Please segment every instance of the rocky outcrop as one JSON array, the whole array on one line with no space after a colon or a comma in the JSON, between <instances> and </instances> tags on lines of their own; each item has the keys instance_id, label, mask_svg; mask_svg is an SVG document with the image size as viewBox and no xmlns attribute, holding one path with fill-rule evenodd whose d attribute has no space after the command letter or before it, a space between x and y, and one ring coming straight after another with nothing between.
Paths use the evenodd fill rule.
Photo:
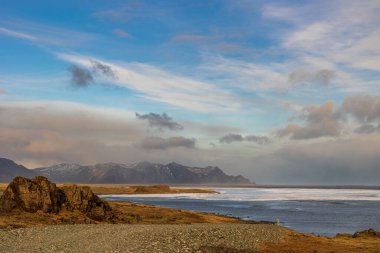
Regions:
<instances>
[{"instance_id":1,"label":"rocky outcrop","mask_svg":"<svg viewBox=\"0 0 380 253\"><path fill-rule=\"evenodd\" d=\"M46 178L42 177L36 177L32 180L26 178L20 177L16 177L8 186L0 198L0 209L3 211L8 212L16 209L28 212L34 212L41 210L44 212L49 212L58 213L64 201L64 196L62 191L57 188L55 184L49 182Z\"/></svg>"},{"instance_id":2,"label":"rocky outcrop","mask_svg":"<svg viewBox=\"0 0 380 253\"><path fill-rule=\"evenodd\" d=\"M38 176L31 180L23 177L16 177L8 186L0 198L0 211L5 212L10 212L14 209L27 212L34 212L41 211L47 213L58 213L65 210L68 211L80 211L90 218L98 220L107 219L112 215L112 210L108 203L102 200L92 192L89 187L77 186L75 185L58 188L55 184L50 182L46 177Z\"/></svg>"},{"instance_id":3,"label":"rocky outcrop","mask_svg":"<svg viewBox=\"0 0 380 253\"><path fill-rule=\"evenodd\" d=\"M107 218L111 215L111 208L107 202L102 200L96 195L92 191L89 186L79 186L73 185L71 186L66 186L62 188L65 197L64 206L66 209L71 211L78 210L84 213L88 216L92 218L97 220Z\"/></svg>"},{"instance_id":4,"label":"rocky outcrop","mask_svg":"<svg viewBox=\"0 0 380 253\"><path fill-rule=\"evenodd\" d=\"M355 238L362 238L375 237L380 238L380 232L375 230L371 228L370 229L356 232L357 233L354 233L352 237Z\"/></svg>"}]
</instances>

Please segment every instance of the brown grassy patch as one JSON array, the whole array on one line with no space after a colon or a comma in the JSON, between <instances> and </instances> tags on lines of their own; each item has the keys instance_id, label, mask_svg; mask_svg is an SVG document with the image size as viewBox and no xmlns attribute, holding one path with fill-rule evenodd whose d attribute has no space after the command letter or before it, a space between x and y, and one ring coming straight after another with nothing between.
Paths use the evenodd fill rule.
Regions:
<instances>
[{"instance_id":1,"label":"brown grassy patch","mask_svg":"<svg viewBox=\"0 0 380 253\"><path fill-rule=\"evenodd\" d=\"M177 224L200 223L246 223L239 219L211 214L194 212L190 211L180 210L149 205L131 203L127 202L115 202L111 201L113 202L109 202L111 206L115 211L119 217L124 217L129 220L130 223L164 224Z\"/></svg>"},{"instance_id":2,"label":"brown grassy patch","mask_svg":"<svg viewBox=\"0 0 380 253\"><path fill-rule=\"evenodd\" d=\"M6 191L5 190L8 185L7 183L0 183L0 192Z\"/></svg>"},{"instance_id":3,"label":"brown grassy patch","mask_svg":"<svg viewBox=\"0 0 380 253\"><path fill-rule=\"evenodd\" d=\"M111 220L103 221L96 221L88 217L84 214L78 211L63 211L57 214L46 213L39 211L35 213L28 213L15 210L8 214L0 214L0 228L12 228L68 224L91 224L106 223L129 224L179 224L202 223L247 223L239 219L211 214L193 212L140 204L136 204L127 202L114 202L110 201L109 203L113 209L115 215Z\"/></svg>"},{"instance_id":4,"label":"brown grassy patch","mask_svg":"<svg viewBox=\"0 0 380 253\"><path fill-rule=\"evenodd\" d=\"M286 230L287 235L277 244L271 243L262 244L260 252L271 253L277 252L290 253L318 253L355 253L380 253L380 239L375 237L357 238L353 238L350 236L340 236L331 238L300 233L290 230Z\"/></svg>"},{"instance_id":5,"label":"brown grassy patch","mask_svg":"<svg viewBox=\"0 0 380 253\"><path fill-rule=\"evenodd\" d=\"M168 185L134 185L112 184L76 184L79 186L89 186L94 193L98 195L117 194L166 194L189 193L204 193L217 194L218 192L213 190L207 189L185 188L173 188ZM0 183L0 192L4 191L8 185L8 183ZM58 187L68 186L73 184L57 184Z\"/></svg>"},{"instance_id":6,"label":"brown grassy patch","mask_svg":"<svg viewBox=\"0 0 380 253\"><path fill-rule=\"evenodd\" d=\"M29 227L44 226L48 225L69 224L94 224L100 223L89 218L82 213L78 211L63 211L58 214L54 214L46 213L39 211L35 213L28 213L15 210L8 214L0 214L0 228L3 229Z\"/></svg>"},{"instance_id":7,"label":"brown grassy patch","mask_svg":"<svg viewBox=\"0 0 380 253\"><path fill-rule=\"evenodd\" d=\"M102 184L78 184L84 186L89 186L95 194L101 195L114 194L165 194L188 193L219 193L215 191L207 189L203 189L181 188L172 188L167 185L136 185L130 186L122 185L118 185L108 184L110 185ZM64 184L58 184L59 187L64 186Z\"/></svg>"}]
</instances>

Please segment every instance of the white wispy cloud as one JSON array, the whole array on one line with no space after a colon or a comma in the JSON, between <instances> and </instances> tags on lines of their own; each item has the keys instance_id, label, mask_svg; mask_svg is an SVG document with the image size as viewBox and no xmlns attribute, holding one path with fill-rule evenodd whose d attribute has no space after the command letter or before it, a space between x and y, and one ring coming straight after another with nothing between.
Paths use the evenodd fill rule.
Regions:
<instances>
[{"instance_id":1,"label":"white wispy cloud","mask_svg":"<svg viewBox=\"0 0 380 253\"><path fill-rule=\"evenodd\" d=\"M35 36L28 34L12 30L4 28L5 27L0 27L0 34L4 35L21 39L33 41L35 41L38 39Z\"/></svg>"},{"instance_id":2,"label":"white wispy cloud","mask_svg":"<svg viewBox=\"0 0 380 253\"><path fill-rule=\"evenodd\" d=\"M323 1L323 4L314 4L310 6L294 7L289 11L289 7L271 5L263 10L263 15L267 18L292 22L293 26L286 33L280 34L281 46L297 58L300 64L305 63L309 65L321 67L326 66L338 68L342 72L350 72L344 68L368 70L380 72L380 28L378 25L380 21L380 2L371 0L361 1L347 0L349 1L337 1L327 2Z\"/></svg>"},{"instance_id":3,"label":"white wispy cloud","mask_svg":"<svg viewBox=\"0 0 380 253\"><path fill-rule=\"evenodd\" d=\"M114 63L105 61L91 57L79 55L59 53L58 57L68 62L90 68L94 61L110 66L117 76L117 79L111 80L113 84L131 89L137 92L137 96L183 108L193 111L204 112L220 112L225 110L232 111L240 109L239 99L233 94L211 83L177 75L148 64L126 62L124 63Z\"/></svg>"},{"instance_id":4,"label":"white wispy cloud","mask_svg":"<svg viewBox=\"0 0 380 253\"><path fill-rule=\"evenodd\" d=\"M199 67L213 77L218 77L231 85L231 86L238 87L250 91L260 91L286 88L287 84L287 69L284 65L275 63L265 64L228 58L221 56L205 57L203 64Z\"/></svg>"},{"instance_id":5,"label":"white wispy cloud","mask_svg":"<svg viewBox=\"0 0 380 253\"><path fill-rule=\"evenodd\" d=\"M94 40L100 36L86 32L78 31L74 30L36 22L26 20L10 18L5 17L0 20L0 34L3 35L23 40L30 41L39 45L43 45L62 46L62 47L79 45L82 43Z\"/></svg>"},{"instance_id":6,"label":"white wispy cloud","mask_svg":"<svg viewBox=\"0 0 380 253\"><path fill-rule=\"evenodd\" d=\"M275 55L268 59L254 59L248 60L206 55L200 69L207 71L207 75L249 91L259 92L272 91L288 92L291 88L293 92L307 90L309 94L320 93L320 89L329 89L340 94L356 92L372 92L379 89L379 85L374 85L374 74L379 78L380 70L380 29L378 25L380 21L380 1L359 1L349 0L347 1L330 1L310 2L296 5L291 3L270 3L262 6L261 13L264 22L269 25L276 25L271 36L276 42L271 48ZM318 77L323 73L333 73L323 87L320 78L302 78L302 82L292 82L295 73L317 73ZM248 2L244 5L245 9L253 8L253 4ZM293 88L302 86L302 90Z\"/></svg>"}]
</instances>

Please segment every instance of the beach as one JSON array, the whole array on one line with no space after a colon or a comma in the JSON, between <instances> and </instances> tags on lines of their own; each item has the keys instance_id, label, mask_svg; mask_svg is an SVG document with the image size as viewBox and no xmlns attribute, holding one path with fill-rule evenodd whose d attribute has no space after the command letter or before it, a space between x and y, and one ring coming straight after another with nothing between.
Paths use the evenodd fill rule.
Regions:
<instances>
[{"instance_id":1,"label":"beach","mask_svg":"<svg viewBox=\"0 0 380 253\"><path fill-rule=\"evenodd\" d=\"M0 252L132 252L206 252L214 247L223 247L227 249L246 250L250 252L254 252L259 249L259 243L270 242L278 242L281 237L281 228L270 225L224 224L202 224L180 225L103 225L75 225L53 226L41 228L35 228L21 229L6 231L0 231Z\"/></svg>"},{"instance_id":2,"label":"beach","mask_svg":"<svg viewBox=\"0 0 380 253\"><path fill-rule=\"evenodd\" d=\"M4 230L0 230L0 252L74 252L115 252L148 253L152 252L173 253L191 252L204 253L273 253L277 252L288 253L324 252L347 253L378 253L380 246L380 238L363 233L363 236L353 237L349 235L344 235L331 238L299 233L279 226L262 224L194 224L170 225L164 224L144 225L108 224L86 225L61 225Z\"/></svg>"}]
</instances>

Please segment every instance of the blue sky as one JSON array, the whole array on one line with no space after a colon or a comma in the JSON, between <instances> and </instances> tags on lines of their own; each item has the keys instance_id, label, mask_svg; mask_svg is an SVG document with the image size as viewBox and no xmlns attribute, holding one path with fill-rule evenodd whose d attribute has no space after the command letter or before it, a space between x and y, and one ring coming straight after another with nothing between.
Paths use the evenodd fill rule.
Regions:
<instances>
[{"instance_id":1,"label":"blue sky","mask_svg":"<svg viewBox=\"0 0 380 253\"><path fill-rule=\"evenodd\" d=\"M380 176L376 166L378 154L374 152L380 145L380 86L378 82L380 75L380 4L376 1L250 1L246 0L192 1L11 1L3 0L0 12L0 109L1 116L0 135L3 140L1 154L32 167L62 162L90 163L112 161L129 163L144 160L159 162L175 161L197 166L218 165L231 174L241 173L257 181L267 183L373 184ZM356 151L358 143L362 143L370 149L357 157L361 162L354 165L349 154ZM171 123L178 123L182 128L173 128ZM378 177L370 177L374 172Z\"/></svg>"}]
</instances>

